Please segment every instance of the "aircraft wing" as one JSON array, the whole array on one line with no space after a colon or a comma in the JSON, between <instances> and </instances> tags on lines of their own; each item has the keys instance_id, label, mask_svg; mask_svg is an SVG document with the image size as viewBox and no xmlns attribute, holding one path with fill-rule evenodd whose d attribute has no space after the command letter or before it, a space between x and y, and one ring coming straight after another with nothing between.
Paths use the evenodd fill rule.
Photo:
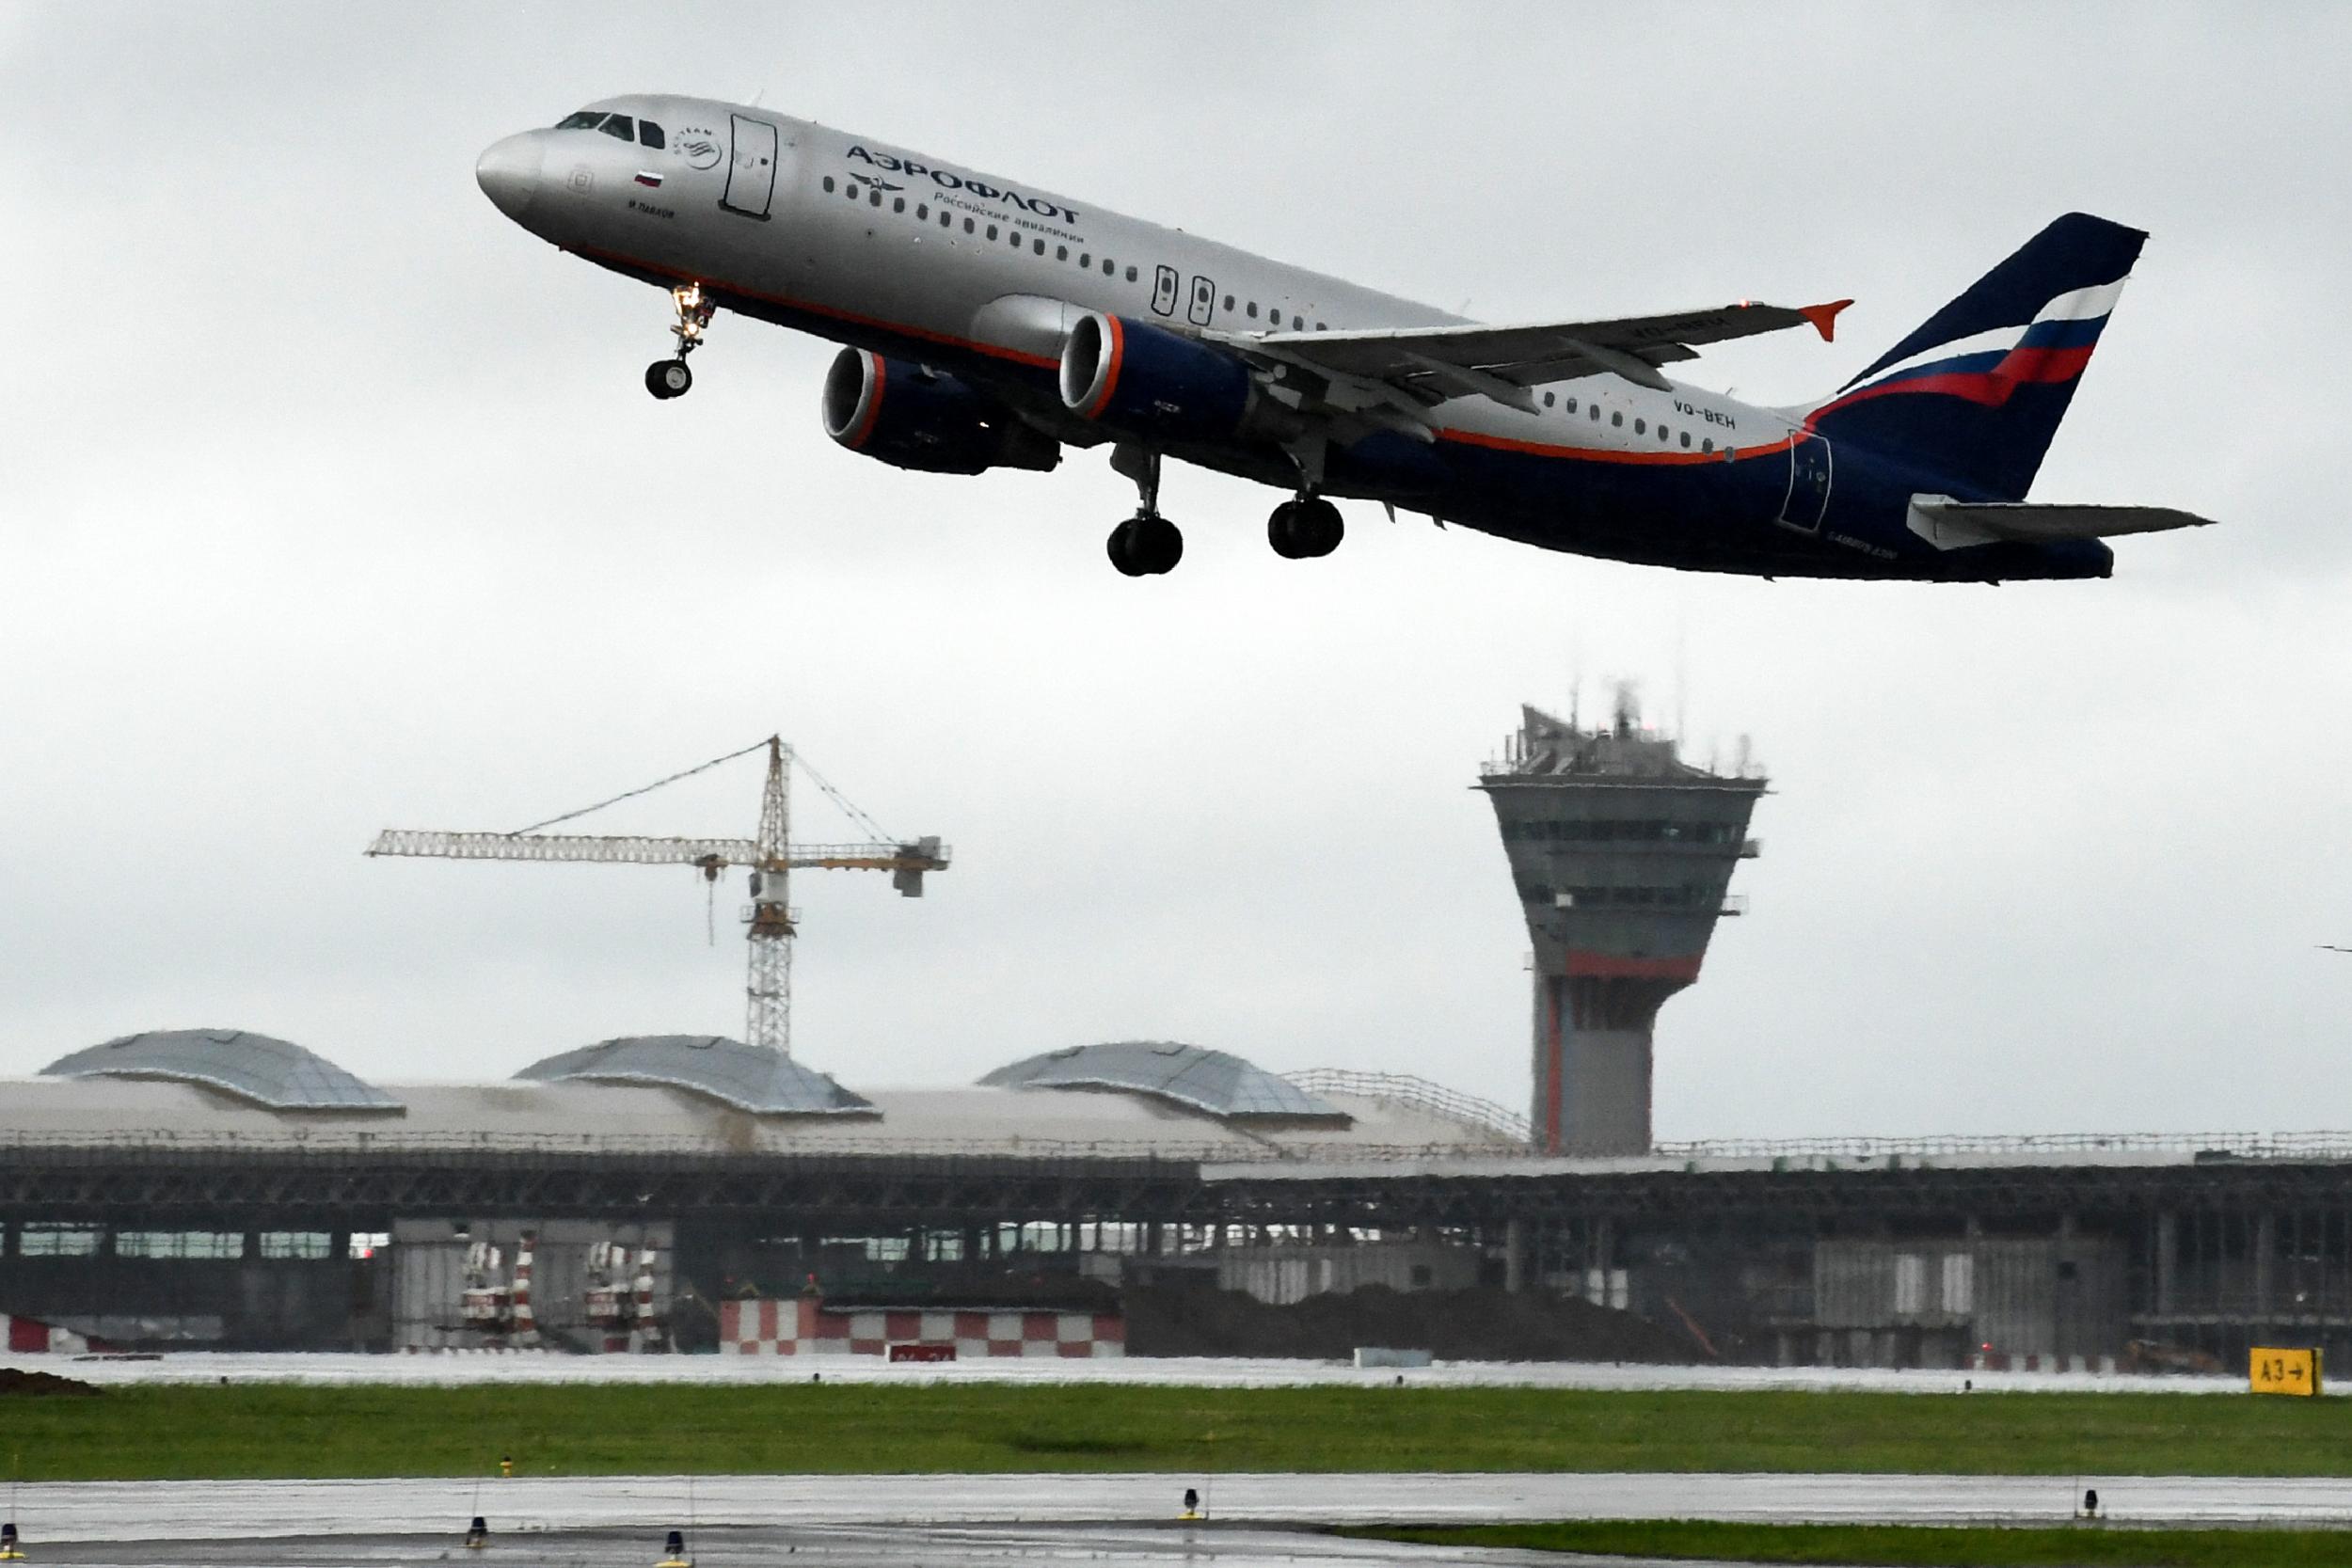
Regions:
<instances>
[{"instance_id":1,"label":"aircraft wing","mask_svg":"<svg viewBox=\"0 0 2352 1568\"><path fill-rule=\"evenodd\" d=\"M1669 386L1656 367L1696 357L1696 346L1809 325L1829 341L1836 316L1851 300L1795 309L1747 302L1704 310L1606 321L1341 331L1209 335L1246 353L1254 353L1329 375L1376 382L1404 390L1423 405L1464 395L1485 395L1514 407L1533 409L1526 388L1610 372L1661 391Z\"/></svg>"},{"instance_id":2,"label":"aircraft wing","mask_svg":"<svg viewBox=\"0 0 2352 1568\"><path fill-rule=\"evenodd\" d=\"M2170 508L2147 506L2009 502L1963 502L1934 496L1915 496L1911 500L1909 523L1914 531L1945 548L2008 540L2029 544L2101 538L2212 524L2212 519Z\"/></svg>"}]
</instances>

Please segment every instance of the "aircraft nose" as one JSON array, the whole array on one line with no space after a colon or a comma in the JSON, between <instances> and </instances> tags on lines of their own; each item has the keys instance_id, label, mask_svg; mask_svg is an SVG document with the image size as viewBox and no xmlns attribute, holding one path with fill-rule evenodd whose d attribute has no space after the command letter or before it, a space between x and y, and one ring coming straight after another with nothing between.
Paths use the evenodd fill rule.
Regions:
<instances>
[{"instance_id":1,"label":"aircraft nose","mask_svg":"<svg viewBox=\"0 0 2352 1568\"><path fill-rule=\"evenodd\" d=\"M543 144L536 134L528 132L508 136L493 144L481 155L477 165L477 181L485 196L510 219L520 222L535 193L544 155Z\"/></svg>"}]
</instances>

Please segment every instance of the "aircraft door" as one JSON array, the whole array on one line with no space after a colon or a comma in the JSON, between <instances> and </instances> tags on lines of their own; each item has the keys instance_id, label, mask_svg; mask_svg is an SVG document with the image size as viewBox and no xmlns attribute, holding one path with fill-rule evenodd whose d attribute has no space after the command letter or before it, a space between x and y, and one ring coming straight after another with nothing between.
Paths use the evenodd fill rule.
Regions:
<instances>
[{"instance_id":1,"label":"aircraft door","mask_svg":"<svg viewBox=\"0 0 2352 1568\"><path fill-rule=\"evenodd\" d=\"M1210 325L1216 295L1215 282L1205 277L1194 276L1187 319L1195 325L1205 326Z\"/></svg>"},{"instance_id":2,"label":"aircraft door","mask_svg":"<svg viewBox=\"0 0 2352 1568\"><path fill-rule=\"evenodd\" d=\"M1173 314L1181 289L1180 276L1174 267L1162 264L1156 270L1152 308L1155 313L1165 316Z\"/></svg>"},{"instance_id":3,"label":"aircraft door","mask_svg":"<svg viewBox=\"0 0 2352 1568\"><path fill-rule=\"evenodd\" d=\"M1791 449L1791 469L1789 486L1779 519L1784 525L1809 534L1820 531L1831 490L1833 459L1830 444L1816 434L1798 432Z\"/></svg>"},{"instance_id":4,"label":"aircraft door","mask_svg":"<svg viewBox=\"0 0 2352 1568\"><path fill-rule=\"evenodd\" d=\"M778 135L776 125L734 114L732 120L732 155L722 206L741 215L766 220L770 215L776 168Z\"/></svg>"}]
</instances>

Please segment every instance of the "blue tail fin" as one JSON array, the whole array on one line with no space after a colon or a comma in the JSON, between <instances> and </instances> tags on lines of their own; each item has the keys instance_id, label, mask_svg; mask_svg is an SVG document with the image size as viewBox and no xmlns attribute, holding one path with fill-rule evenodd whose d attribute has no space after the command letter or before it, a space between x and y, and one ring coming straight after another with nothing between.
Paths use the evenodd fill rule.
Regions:
<instances>
[{"instance_id":1,"label":"blue tail fin","mask_svg":"<svg viewBox=\"0 0 2352 1568\"><path fill-rule=\"evenodd\" d=\"M1968 499L2023 500L2145 238L2144 232L2081 213L2059 217L1805 417L1805 422L1836 445L1847 440L1903 462L1929 483Z\"/></svg>"}]
</instances>

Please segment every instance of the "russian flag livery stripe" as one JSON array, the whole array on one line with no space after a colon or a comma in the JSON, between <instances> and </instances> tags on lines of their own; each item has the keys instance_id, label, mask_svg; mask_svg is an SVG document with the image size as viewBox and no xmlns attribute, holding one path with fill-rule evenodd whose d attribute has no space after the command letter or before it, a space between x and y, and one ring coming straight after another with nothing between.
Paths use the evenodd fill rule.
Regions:
<instances>
[{"instance_id":1,"label":"russian flag livery stripe","mask_svg":"<svg viewBox=\"0 0 2352 1568\"><path fill-rule=\"evenodd\" d=\"M1853 385L1813 412L1815 420L1860 401L1899 392L1922 392L1962 397L1985 405L2004 403L2019 384L2066 382L2081 374L2124 284L2122 280L2076 290L2052 300L2026 326L1997 328L1922 350L1887 369L1866 385Z\"/></svg>"},{"instance_id":2,"label":"russian flag livery stripe","mask_svg":"<svg viewBox=\"0 0 2352 1568\"><path fill-rule=\"evenodd\" d=\"M1898 458L1959 498L2022 500L2103 331L2146 236L2139 230L2081 213L2061 216L1804 417L1804 425L1837 444L1850 443Z\"/></svg>"}]
</instances>

